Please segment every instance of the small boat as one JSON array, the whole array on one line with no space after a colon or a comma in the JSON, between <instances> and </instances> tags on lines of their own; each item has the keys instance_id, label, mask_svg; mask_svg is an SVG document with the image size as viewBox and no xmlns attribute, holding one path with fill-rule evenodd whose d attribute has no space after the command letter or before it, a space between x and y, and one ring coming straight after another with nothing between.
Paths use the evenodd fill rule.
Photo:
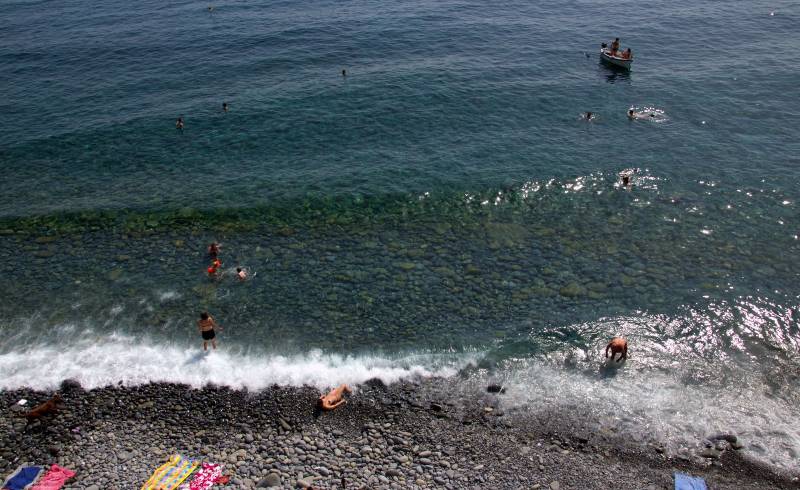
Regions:
<instances>
[{"instance_id":1,"label":"small boat","mask_svg":"<svg viewBox=\"0 0 800 490\"><path fill-rule=\"evenodd\" d=\"M605 46L601 47L600 54L600 59L608 64L612 65L629 70L632 62L634 58L624 58L620 56L615 56L611 55L611 50Z\"/></svg>"}]
</instances>

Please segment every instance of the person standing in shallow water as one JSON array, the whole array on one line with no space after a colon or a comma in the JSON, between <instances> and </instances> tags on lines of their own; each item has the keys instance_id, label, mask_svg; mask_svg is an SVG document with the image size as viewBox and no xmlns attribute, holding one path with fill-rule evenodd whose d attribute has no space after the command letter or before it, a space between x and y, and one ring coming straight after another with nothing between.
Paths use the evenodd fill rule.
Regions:
<instances>
[{"instance_id":1,"label":"person standing in shallow water","mask_svg":"<svg viewBox=\"0 0 800 490\"><path fill-rule=\"evenodd\" d=\"M207 352L207 345L210 340L213 349L216 349L215 339L216 335L215 329L222 332L222 328L218 326L212 317L206 312L202 312L197 323L200 332L203 339L203 350Z\"/></svg>"},{"instance_id":2,"label":"person standing in shallow water","mask_svg":"<svg viewBox=\"0 0 800 490\"><path fill-rule=\"evenodd\" d=\"M609 356L609 349L611 352L611 359L613 363L615 357L619 352L620 356L616 362L620 362L627 359L627 349L628 345L626 340L621 337L614 337L609 343L606 347L605 352L605 357L608 358Z\"/></svg>"}]
</instances>

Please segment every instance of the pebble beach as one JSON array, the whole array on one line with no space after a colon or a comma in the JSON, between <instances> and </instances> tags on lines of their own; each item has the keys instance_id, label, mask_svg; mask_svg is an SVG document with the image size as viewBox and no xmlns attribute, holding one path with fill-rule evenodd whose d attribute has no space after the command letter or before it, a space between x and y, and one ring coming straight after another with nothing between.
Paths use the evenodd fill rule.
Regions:
<instances>
[{"instance_id":1,"label":"pebble beach","mask_svg":"<svg viewBox=\"0 0 800 490\"><path fill-rule=\"evenodd\" d=\"M151 384L132 387L109 387L85 391L77 383L62 383L63 408L54 415L28 423L14 403L21 397L34 403L45 400L51 394L22 389L0 392L0 471L8 473L21 462L56 463L73 469L78 474L65 488L79 490L117 490L139 488L171 454L223 464L231 482L216 489L269 488L368 489L428 488L447 489L604 489L612 487L649 490L671 489L674 470L704 477L711 489L799 489L798 474L776 472L743 456L736 448L742 444L730 435L711 435L706 448L691 457L667 457L655 444L637 445L612 434L591 431L591 421L571 416L567 406L549 413L504 412L500 388L466 397L448 398L448 381L439 378L398 383L387 387L377 379L356 387L347 404L334 411L314 414L313 405L320 392L311 388L272 387L259 392L237 391L222 387L195 389L179 384Z\"/></svg>"}]
</instances>

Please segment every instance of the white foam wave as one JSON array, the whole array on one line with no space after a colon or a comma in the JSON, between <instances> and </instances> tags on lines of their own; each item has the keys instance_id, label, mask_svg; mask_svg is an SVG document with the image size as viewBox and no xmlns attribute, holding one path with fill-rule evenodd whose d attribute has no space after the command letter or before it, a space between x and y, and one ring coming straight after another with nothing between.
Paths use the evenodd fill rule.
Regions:
<instances>
[{"instance_id":1,"label":"white foam wave","mask_svg":"<svg viewBox=\"0 0 800 490\"><path fill-rule=\"evenodd\" d=\"M275 384L294 386L310 385L321 389L341 383L356 384L376 377L386 383L417 376L452 376L465 366L479 358L479 354L430 353L401 356L359 355L344 355L327 353L317 350L297 355L283 355L258 352L238 352L222 348L204 353L194 345L190 347L171 344L149 344L146 339L136 339L120 333L116 333L99 340L95 337L65 347L37 345L0 355L0 389L12 389L22 387L47 390L53 389L66 379L78 380L84 388L95 388L120 383L134 385L152 382L175 382L200 387L209 383L256 390Z\"/></svg>"},{"instance_id":2,"label":"white foam wave","mask_svg":"<svg viewBox=\"0 0 800 490\"><path fill-rule=\"evenodd\" d=\"M714 434L735 433L745 446L745 453L769 464L788 469L796 469L800 458L800 415L789 401L771 395L753 385L743 371L738 385L715 383L687 384L681 377L681 366L676 364L674 372L647 368L631 360L626 367L594 374L528 360L506 368L504 381L507 391L503 399L504 406L536 411L554 407L573 407L597 422L597 431L622 435L628 440L664 444L667 452L674 455L687 454L700 448L704 439Z\"/></svg>"}]
</instances>

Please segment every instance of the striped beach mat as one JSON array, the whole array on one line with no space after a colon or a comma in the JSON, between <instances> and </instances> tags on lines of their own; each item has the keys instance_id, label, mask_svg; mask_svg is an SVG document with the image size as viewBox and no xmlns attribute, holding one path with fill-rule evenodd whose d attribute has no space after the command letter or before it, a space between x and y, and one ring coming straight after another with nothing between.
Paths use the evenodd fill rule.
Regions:
<instances>
[{"instance_id":1,"label":"striped beach mat","mask_svg":"<svg viewBox=\"0 0 800 490\"><path fill-rule=\"evenodd\" d=\"M146 483L143 485L141 490L174 490L185 480L186 480L197 467L199 462L182 458L181 456L176 454L170 457L169 461L157 469Z\"/></svg>"}]
</instances>

